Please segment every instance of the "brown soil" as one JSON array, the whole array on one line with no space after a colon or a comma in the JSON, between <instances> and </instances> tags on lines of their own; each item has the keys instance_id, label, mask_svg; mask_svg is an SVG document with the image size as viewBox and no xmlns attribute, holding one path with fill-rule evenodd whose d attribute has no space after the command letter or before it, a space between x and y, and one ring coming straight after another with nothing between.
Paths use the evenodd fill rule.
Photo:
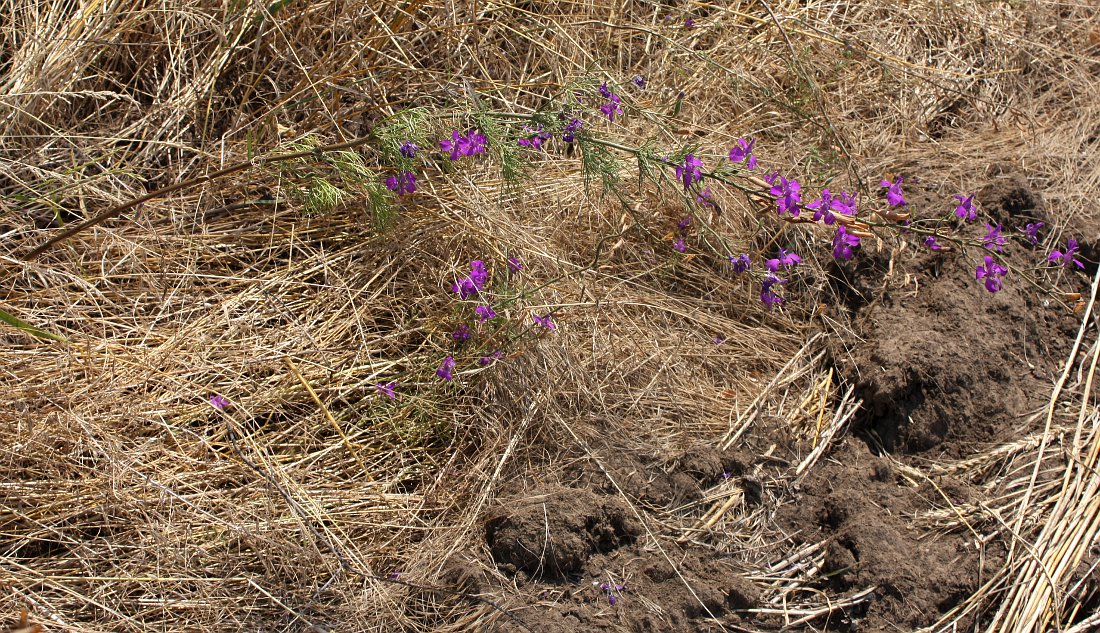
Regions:
<instances>
[{"instance_id":1,"label":"brown soil","mask_svg":"<svg viewBox=\"0 0 1100 633\"><path fill-rule=\"evenodd\" d=\"M894 466L967 456L993 443L1021 436L1027 415L1044 404L1076 331L1071 312L1032 291L1017 274L1007 276L1003 291L991 295L973 278L979 251L930 253L911 235L904 244L864 253L831 271L836 300L829 309L847 316L854 332L830 339L834 366L866 403L847 434L798 486L769 484L766 474L797 459L795 450L761 424L729 452L703 446L674 456L633 453L626 449L605 451L598 465L587 459L569 471L562 485L518 484L486 526L485 537L493 565L533 600L522 616L535 632L779 630L788 622L772 610L783 607L774 586L745 574L750 552L721 553L697 543L676 541L662 525L641 523L638 508L669 517L669 525L691 523L683 511L731 480L744 490L744 504L762 509L777 528L773 538L791 549L823 542L824 559L812 582L801 589L843 598L871 588L872 598L811 620L813 626L846 631L897 631L927 626L975 591L997 568L1005 553L997 541L979 545L970 533L933 534L913 526L911 518L930 509L968 501L973 493L963 480L913 478ZM985 210L1011 230L1035 219L1049 222L1041 200L1018 175L995 173L978 197ZM944 195L910 188L910 210L918 217L934 214ZM1010 248L1033 260L1040 256L1015 241ZM761 448L778 444L779 451L765 458ZM981 225L963 229L981 236Z\"/></svg>"}]
</instances>

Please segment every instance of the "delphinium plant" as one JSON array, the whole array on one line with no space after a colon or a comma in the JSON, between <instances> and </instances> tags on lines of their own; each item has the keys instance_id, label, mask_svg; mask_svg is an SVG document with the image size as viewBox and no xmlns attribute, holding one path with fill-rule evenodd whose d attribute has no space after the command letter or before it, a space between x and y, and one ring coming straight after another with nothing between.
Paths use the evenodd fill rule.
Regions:
<instances>
[{"instance_id":1,"label":"delphinium plant","mask_svg":"<svg viewBox=\"0 0 1100 633\"><path fill-rule=\"evenodd\" d=\"M995 294L1017 277L1042 286L1043 270L1081 270L1078 243L1072 238L1031 264L1011 261L1011 242L1037 245L1045 225L1039 221L1012 228L983 220L973 192L960 192L945 200L940 217L912 218L908 208L904 174L882 179L876 192L807 186L797 174L781 173L760 155L766 148L749 135L720 150L724 159L707 165L703 146L662 147L654 137L638 143L615 133L615 123L636 114L647 114L630 95L647 89L647 81L638 75L621 87L608 80L579 82L533 113L492 111L475 99L463 108L434 110L416 108L400 112L377 124L368 136L326 147L315 137L302 138L275 155L257 159L153 193L109 211L59 235L30 254L35 256L52 244L150 198L255 166L277 170L305 211L320 214L350 199L364 199L379 233L391 230L402 208L414 213L424 184L470 169L496 168L506 186L518 187L537 170L540 155L557 152L578 156L589 194L616 199L634 214L620 178L628 161L635 162L639 182L656 190L675 191L685 208L664 246L666 257L708 258L732 274L746 278L767 310L783 310L790 280L798 275L803 256L782 247L754 252L752 236L725 234L708 223L702 210L719 211L723 205L717 186L743 194L760 217L759 226L813 227L830 235L822 247L840 263L857 258L865 240L881 239L891 232L913 234L929 252L960 249L971 258L976 288ZM551 334L558 326L553 309L534 309L541 286L528 282L526 266L519 258L481 258L454 263L440 292L452 302L453 312L437 336L444 344L429 379L451 384L494 365L527 342ZM380 376L375 388L380 398L397 399L406 383L424 383L423 376ZM970 225L984 226L984 234L974 238ZM678 94L674 113L684 97Z\"/></svg>"}]
</instances>

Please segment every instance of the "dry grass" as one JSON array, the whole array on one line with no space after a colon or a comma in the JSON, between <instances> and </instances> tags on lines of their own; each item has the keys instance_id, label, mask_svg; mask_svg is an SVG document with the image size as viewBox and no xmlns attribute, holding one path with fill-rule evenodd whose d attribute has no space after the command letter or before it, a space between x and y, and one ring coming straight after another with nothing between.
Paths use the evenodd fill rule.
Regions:
<instances>
[{"instance_id":1,"label":"dry grass","mask_svg":"<svg viewBox=\"0 0 1100 633\"><path fill-rule=\"evenodd\" d=\"M154 199L27 262L21 256L68 224L159 187L201 175L314 134L336 143L363 134L375 122L411 105L464 108L467 84L492 108L529 113L579 77L647 78L649 87L630 98L655 108L686 92L683 113L670 129L654 117L625 117L616 133L672 146L703 142L702 156L714 161L739 135L757 135L764 161L821 179L871 187L885 170L919 175L930 188L949 194L983 182L985 165L1009 163L1040 185L1060 222L1092 221L1100 174L1096 143L1100 114L1096 9L1087 5L797 2L661 5L639 2L439 3L417 0L399 6L321 1L304 4L202 3L194 7L135 0L50 2L0 1L0 213L1 309L68 339L54 344L5 327L0 355L0 445L0 567L4 575L0 612L15 615L24 604L52 631L300 629L335 625L365 630L467 631L504 619L484 603L378 580L397 569L407 581L437 587L448 567L480 550L484 515L509 480L553 481L565 464L625 449L660 454L736 440L766 410L789 422L790 441L801 453L776 480L802 477L848 420L854 404L820 361L823 340L807 325L815 286L785 312L768 313L743 284L701 258L670 265L663 239L681 213L671 197L628 189L640 205L632 218L616 201L585 196L578 160L556 155L538 161L536 183L507 196L493 169L450 177L431 172L390 230L377 232L361 199L320 216L304 213L277 172L253 170ZM470 364L455 385L440 385L433 375L454 322L447 287L467 261L522 256L532 284L554 281L531 296L532 307L556 309L560 329L517 348L510 362L482 370ZM1096 418L1077 384L1078 420L1056 418L1082 455L1029 489L1035 516L1022 516L1034 555L1072 571L1096 533ZM718 490L689 517L644 515L652 537L686 539L724 552L749 551L761 585L779 596L813 573L816 549L788 554L770 540L765 517L734 501L738 491ZM1038 630L1071 620L1037 588L1043 581L1017 556L977 604L998 603L997 630ZM720 233L755 236L734 246L756 250L776 236L773 228L759 231L751 204L724 190L724 213L709 220ZM971 463L965 471L1024 473L1011 464L1048 464L1030 442ZM510 609L528 603L503 577L481 595ZM791 622L866 596L788 607ZM401 397L391 402L375 394L374 383L398 380ZM800 229L776 237L800 246L826 238ZM1021 488L998 478L988 495L1022 495ZM221 413L206 401L215 392L233 403ZM1080 526L1072 539L1056 534L1058 525ZM843 324L826 324L831 336L850 336Z\"/></svg>"}]
</instances>

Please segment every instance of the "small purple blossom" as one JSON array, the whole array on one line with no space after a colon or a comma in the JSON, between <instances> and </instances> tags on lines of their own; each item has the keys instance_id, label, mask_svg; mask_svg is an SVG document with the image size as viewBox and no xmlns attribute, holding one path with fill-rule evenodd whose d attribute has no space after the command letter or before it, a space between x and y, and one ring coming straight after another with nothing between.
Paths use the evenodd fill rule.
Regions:
<instances>
[{"instance_id":1,"label":"small purple blossom","mask_svg":"<svg viewBox=\"0 0 1100 633\"><path fill-rule=\"evenodd\" d=\"M610 89L606 81L599 86L598 90L598 94L602 97L606 99L610 99L614 93Z\"/></svg>"},{"instance_id":2,"label":"small purple blossom","mask_svg":"<svg viewBox=\"0 0 1100 633\"><path fill-rule=\"evenodd\" d=\"M695 23L694 19L689 17L690 18L685 19L684 24L684 28L689 29L690 29L694 28L695 24Z\"/></svg>"},{"instance_id":3,"label":"small purple blossom","mask_svg":"<svg viewBox=\"0 0 1100 633\"><path fill-rule=\"evenodd\" d=\"M692 154L688 153L684 158L684 163L675 167L676 178L682 182L685 189L690 189L693 184L701 181L702 177L701 166L702 168L702 162Z\"/></svg>"},{"instance_id":4,"label":"small purple blossom","mask_svg":"<svg viewBox=\"0 0 1100 633\"><path fill-rule=\"evenodd\" d=\"M464 323L458 325L451 335L451 338L455 341L460 343L469 340L471 336L471 333L468 326Z\"/></svg>"},{"instance_id":5,"label":"small purple blossom","mask_svg":"<svg viewBox=\"0 0 1100 633\"><path fill-rule=\"evenodd\" d=\"M835 216L834 211L843 215L854 215L856 207L855 196L843 191L834 196L828 189L823 189L819 199L806 205L806 208L814 210L813 221L823 220L825 224L830 226L835 223Z\"/></svg>"},{"instance_id":6,"label":"small purple blossom","mask_svg":"<svg viewBox=\"0 0 1100 633\"><path fill-rule=\"evenodd\" d=\"M442 362L440 367L436 371L436 376L445 381L453 381L453 370L456 364L454 358L448 355Z\"/></svg>"},{"instance_id":7,"label":"small purple blossom","mask_svg":"<svg viewBox=\"0 0 1100 633\"><path fill-rule=\"evenodd\" d=\"M545 316L541 316L537 314L534 314L533 317L534 322L544 328L549 329L555 329L557 325L552 322L550 313Z\"/></svg>"},{"instance_id":8,"label":"small purple blossom","mask_svg":"<svg viewBox=\"0 0 1100 633\"><path fill-rule=\"evenodd\" d=\"M387 383L380 383L375 385L375 389L381 394L392 400L396 398L396 394L395 391L397 382L392 381Z\"/></svg>"},{"instance_id":9,"label":"small purple blossom","mask_svg":"<svg viewBox=\"0 0 1100 633\"><path fill-rule=\"evenodd\" d=\"M925 246L931 250L936 251L942 250L945 248L937 242L937 237L934 235L929 235L924 238L923 242Z\"/></svg>"},{"instance_id":10,"label":"small purple blossom","mask_svg":"<svg viewBox=\"0 0 1100 633\"><path fill-rule=\"evenodd\" d=\"M488 355L484 356L479 359L479 364L484 365L488 365L503 357L503 353L501 350L497 350Z\"/></svg>"},{"instance_id":11,"label":"small purple blossom","mask_svg":"<svg viewBox=\"0 0 1100 633\"><path fill-rule=\"evenodd\" d=\"M410 140L405 140L399 148L399 153L406 158L414 158L419 150L419 147Z\"/></svg>"},{"instance_id":12,"label":"small purple blossom","mask_svg":"<svg viewBox=\"0 0 1100 633\"><path fill-rule=\"evenodd\" d=\"M989 255L984 255L984 265L978 265L976 269L976 280L986 279L984 283L986 288L990 293L994 293L1003 288L1001 277L1008 272L1007 268L999 264Z\"/></svg>"},{"instance_id":13,"label":"small purple blossom","mask_svg":"<svg viewBox=\"0 0 1100 633\"><path fill-rule=\"evenodd\" d=\"M541 150L544 142L550 139L552 135L548 132L545 132L542 125L538 124L533 128L528 126L524 126L524 132L527 137L516 140L518 145L535 150Z\"/></svg>"},{"instance_id":14,"label":"small purple blossom","mask_svg":"<svg viewBox=\"0 0 1100 633\"><path fill-rule=\"evenodd\" d=\"M1024 233L1025 237L1030 244L1034 245L1038 245L1038 231L1043 228L1044 224L1043 222L1036 222L1034 223L1028 223L1025 228L1018 229Z\"/></svg>"},{"instance_id":15,"label":"small purple blossom","mask_svg":"<svg viewBox=\"0 0 1100 633\"><path fill-rule=\"evenodd\" d=\"M800 190L801 188L800 183L793 179L789 180L781 176L776 175L779 182L771 187L769 194L777 198L777 214L782 215L785 211L793 217L797 217L800 213L801 197Z\"/></svg>"},{"instance_id":16,"label":"small purple blossom","mask_svg":"<svg viewBox=\"0 0 1100 633\"><path fill-rule=\"evenodd\" d=\"M637 75L632 79L632 83L640 89L645 87L646 80L642 75Z\"/></svg>"},{"instance_id":17,"label":"small purple blossom","mask_svg":"<svg viewBox=\"0 0 1100 633\"><path fill-rule=\"evenodd\" d=\"M729 260L735 273L740 274L747 272L751 266L751 261L748 254L742 254L735 257L733 256L729 256Z\"/></svg>"},{"instance_id":18,"label":"small purple blossom","mask_svg":"<svg viewBox=\"0 0 1100 633\"><path fill-rule=\"evenodd\" d=\"M609 605L614 606L617 602L617 598L616 594L623 591L625 588L625 584L614 584L605 582L597 586L606 593Z\"/></svg>"},{"instance_id":19,"label":"small purple blossom","mask_svg":"<svg viewBox=\"0 0 1100 633\"><path fill-rule=\"evenodd\" d=\"M496 317L498 315L491 306L486 304L482 305L478 305L475 309L475 313L479 318L479 322L484 322Z\"/></svg>"},{"instance_id":20,"label":"small purple blossom","mask_svg":"<svg viewBox=\"0 0 1100 633\"><path fill-rule=\"evenodd\" d=\"M213 394L209 396L209 403L216 409L220 411L224 410L230 404L229 400L222 396L217 394Z\"/></svg>"},{"instance_id":21,"label":"small purple blossom","mask_svg":"<svg viewBox=\"0 0 1100 633\"><path fill-rule=\"evenodd\" d=\"M967 196L957 194L953 196L959 203L955 209L955 214L958 218L963 219L968 223L976 219L977 213L974 207L974 193Z\"/></svg>"},{"instance_id":22,"label":"small purple blossom","mask_svg":"<svg viewBox=\"0 0 1100 633\"><path fill-rule=\"evenodd\" d=\"M787 283L787 279L782 279L771 273L769 273L762 282L762 287L760 299L769 309L773 309L775 305L783 305L784 299L773 291L772 287L777 284L783 284Z\"/></svg>"},{"instance_id":23,"label":"small purple blossom","mask_svg":"<svg viewBox=\"0 0 1100 633\"><path fill-rule=\"evenodd\" d=\"M680 237L673 242L672 247L677 251L683 253L686 251L686 244L684 238Z\"/></svg>"},{"instance_id":24,"label":"small purple blossom","mask_svg":"<svg viewBox=\"0 0 1100 633\"><path fill-rule=\"evenodd\" d=\"M395 192L400 196L413 193L416 189L416 181L415 174L407 170L396 175L390 175L385 182L385 186L390 190Z\"/></svg>"},{"instance_id":25,"label":"small purple blossom","mask_svg":"<svg viewBox=\"0 0 1100 633\"><path fill-rule=\"evenodd\" d=\"M1051 252L1047 259L1048 262L1052 262L1057 264L1064 268L1071 262L1078 268L1083 269L1084 267L1083 263L1073 257L1078 250L1078 244L1077 240L1073 238L1068 238L1067 243L1066 250L1063 252L1056 249Z\"/></svg>"},{"instance_id":26,"label":"small purple blossom","mask_svg":"<svg viewBox=\"0 0 1100 633\"><path fill-rule=\"evenodd\" d=\"M740 163L746 161L746 167L750 170L755 170L757 163L757 159L753 153L753 149L755 145L755 138L747 139L743 138L739 138L736 145L729 151L729 160L735 163Z\"/></svg>"},{"instance_id":27,"label":"small purple blossom","mask_svg":"<svg viewBox=\"0 0 1100 633\"><path fill-rule=\"evenodd\" d=\"M995 227L986 222L987 233L982 239L984 247L991 250L1003 251L1003 246L1007 243L1007 239L1002 234L1002 225L998 223Z\"/></svg>"},{"instance_id":28,"label":"small purple blossom","mask_svg":"<svg viewBox=\"0 0 1100 633\"><path fill-rule=\"evenodd\" d=\"M696 202L704 207L715 207L712 197L713 194L711 189L708 187L700 191L695 198Z\"/></svg>"},{"instance_id":29,"label":"small purple blossom","mask_svg":"<svg viewBox=\"0 0 1100 633\"><path fill-rule=\"evenodd\" d=\"M524 267L519 257L509 257L507 260L507 265L510 272L515 273L522 271Z\"/></svg>"},{"instance_id":30,"label":"small purple blossom","mask_svg":"<svg viewBox=\"0 0 1100 633\"><path fill-rule=\"evenodd\" d=\"M851 260L854 255L853 248L859 246L860 242L859 236L848 233L846 226L840 225L833 239L833 254L834 258L844 261Z\"/></svg>"},{"instance_id":31,"label":"small purple blossom","mask_svg":"<svg viewBox=\"0 0 1100 633\"><path fill-rule=\"evenodd\" d=\"M482 260L475 260L470 262L471 273L468 276L451 285L452 292L459 294L462 299L466 299L479 293L483 288L488 278L488 273Z\"/></svg>"},{"instance_id":32,"label":"small purple blossom","mask_svg":"<svg viewBox=\"0 0 1100 633\"><path fill-rule=\"evenodd\" d=\"M766 260L765 267L771 272L777 272L781 267L785 269L790 269L802 261L798 255L781 247L778 257Z\"/></svg>"},{"instance_id":33,"label":"small purple blossom","mask_svg":"<svg viewBox=\"0 0 1100 633\"><path fill-rule=\"evenodd\" d=\"M677 227L681 232L685 232L692 223L693 219L692 216L688 215L683 218L677 223Z\"/></svg>"},{"instance_id":34,"label":"small purple blossom","mask_svg":"<svg viewBox=\"0 0 1100 633\"><path fill-rule=\"evenodd\" d=\"M879 187L888 187L887 196L887 200L890 206L904 206L906 203L902 189L903 178L899 175L894 183L884 179L880 182Z\"/></svg>"},{"instance_id":35,"label":"small purple blossom","mask_svg":"<svg viewBox=\"0 0 1100 633\"><path fill-rule=\"evenodd\" d=\"M474 129L470 129L463 135L457 130L452 130L451 139L440 140L440 147L442 151L450 152L450 160L456 160L462 157L480 154L485 152L487 139L483 134Z\"/></svg>"},{"instance_id":36,"label":"small purple blossom","mask_svg":"<svg viewBox=\"0 0 1100 633\"><path fill-rule=\"evenodd\" d=\"M567 143L572 143L575 141L576 133L583 125L583 121L577 118L572 118L563 129L562 140ZM560 116L564 119L564 115Z\"/></svg>"},{"instance_id":37,"label":"small purple blossom","mask_svg":"<svg viewBox=\"0 0 1100 633\"><path fill-rule=\"evenodd\" d=\"M609 100L599 107L600 111L608 118L610 122L614 122L614 118L615 114L622 114L621 99L617 94L611 93L607 97ZM606 88L606 84L601 88Z\"/></svg>"}]
</instances>

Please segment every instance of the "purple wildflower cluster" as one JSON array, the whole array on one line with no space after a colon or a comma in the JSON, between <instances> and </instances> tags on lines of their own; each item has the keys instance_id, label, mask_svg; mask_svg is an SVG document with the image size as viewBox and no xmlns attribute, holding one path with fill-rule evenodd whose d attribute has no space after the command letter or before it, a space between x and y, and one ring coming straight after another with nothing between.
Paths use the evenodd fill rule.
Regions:
<instances>
[{"instance_id":1,"label":"purple wildflower cluster","mask_svg":"<svg viewBox=\"0 0 1100 633\"><path fill-rule=\"evenodd\" d=\"M537 124L533 127L525 125L523 131L524 137L517 139L517 144L523 147L529 148L537 151L542 149L543 143L553 137L550 133L545 131L541 124Z\"/></svg>"},{"instance_id":2,"label":"purple wildflower cluster","mask_svg":"<svg viewBox=\"0 0 1100 633\"><path fill-rule=\"evenodd\" d=\"M482 260L474 260L470 262L471 272L463 278L453 283L451 288L452 292L460 295L460 298L464 300L476 295L482 291L488 279L488 272Z\"/></svg>"},{"instance_id":3,"label":"purple wildflower cluster","mask_svg":"<svg viewBox=\"0 0 1100 633\"><path fill-rule=\"evenodd\" d=\"M617 603L619 594L626 589L625 584L621 584L606 582L598 584L598 588L602 591L605 592L609 605L613 606ZM597 584L594 581L593 584Z\"/></svg>"},{"instance_id":4,"label":"purple wildflower cluster","mask_svg":"<svg viewBox=\"0 0 1100 633\"><path fill-rule=\"evenodd\" d=\"M733 272L737 274L742 274L750 270L751 266L750 256L746 253L735 256L729 256L729 261L732 266Z\"/></svg>"},{"instance_id":5,"label":"purple wildflower cluster","mask_svg":"<svg viewBox=\"0 0 1100 633\"><path fill-rule=\"evenodd\" d=\"M475 129L470 129L464 134L460 134L458 130L453 130L450 139L445 139L440 142L440 149L445 152L449 152L449 156L451 160L457 160L462 157L473 156L484 153L486 150L487 139L481 132Z\"/></svg>"},{"instance_id":6,"label":"purple wildflower cluster","mask_svg":"<svg viewBox=\"0 0 1100 633\"><path fill-rule=\"evenodd\" d=\"M613 123L615 114L622 114L621 102L621 98L609 88L606 81L598 88L598 95L607 100L598 109Z\"/></svg>"}]
</instances>

